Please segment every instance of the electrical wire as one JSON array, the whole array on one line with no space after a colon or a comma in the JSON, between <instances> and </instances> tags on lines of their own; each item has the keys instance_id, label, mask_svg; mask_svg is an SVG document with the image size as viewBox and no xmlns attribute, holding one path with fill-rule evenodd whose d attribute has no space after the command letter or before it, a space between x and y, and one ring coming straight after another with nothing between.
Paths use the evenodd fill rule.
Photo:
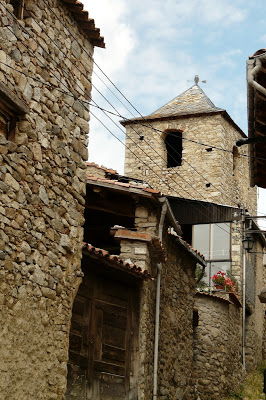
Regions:
<instances>
[{"instance_id":1,"label":"electrical wire","mask_svg":"<svg viewBox=\"0 0 266 400\"><path fill-rule=\"evenodd\" d=\"M145 155L149 157L147 154L147 153L144 152ZM201 196L205 199L203 200L206 200L203 196ZM58 79L54 74L53 75ZM63 82L59 80L61 83ZM173 182L178 183L176 181ZM113 122L115 121L110 120ZM191 196L190 192L189 195ZM171 186L169 185L168 185L169 187ZM47 54L50 56L48 53ZM194 189L192 186L191 187ZM30 50L30 49L29 48L29 50ZM65 84L65 86L66 86L66 85ZM99 108L100 108L100 107L99 106ZM116 126L117 126L117 125L116 124ZM138 147L139 147L139 146L138 145ZM142 150L143 152L143 149ZM143 160L142 161L143 163ZM153 170L153 172L154 172L154 171ZM181 178L182 178L182 177L181 176ZM205 177L205 179L206 179L206 178ZM231 200L231 199L230 198L230 200Z\"/></svg>"},{"instance_id":2,"label":"electrical wire","mask_svg":"<svg viewBox=\"0 0 266 400\"><path fill-rule=\"evenodd\" d=\"M144 166L145 165L160 179L158 180L162 180L163 181L159 175L157 174L156 173L151 167L142 160L137 157L143 164L144 162ZM63 82L61 81L60 80L60 79L55 76L56 75L52 73L56 78L56 80L57 78L61 84ZM103 121L101 121L93 114L94 117L99 120L99 122L103 123L101 122ZM171 189L172 189L170 185L168 183L167 186ZM115 136L121 143L124 143L120 140ZM111 133L112 133L109 129L107 130ZM38 80L39 81L42 83L43 83L42 81ZM106 125L105 128L107 129ZM189 194L191 193L186 192ZM30 48L29 51L31 51ZM146 155L148 156L147 153ZM176 181L175 183L177 183ZM36 55L35 56L36 58Z\"/></svg>"},{"instance_id":3,"label":"electrical wire","mask_svg":"<svg viewBox=\"0 0 266 400\"><path fill-rule=\"evenodd\" d=\"M66 58L68 58L72 65L74 65L80 73L91 83L92 83L90 79L75 65L72 62L68 56L62 51L56 43L43 29L37 20L33 17L32 17L34 20L38 25L44 31L46 35L57 47L62 53ZM103 94L97 89L95 85L92 85L97 91L108 103L117 113L117 114L120 118L124 118L122 116ZM184 158L183 157L183 161L184 161L200 176L207 182L209 183L209 180L205 177L191 164ZM221 189L222 188L217 188L213 183L212 186L231 201L235 202L238 206L238 202L234 201L231 197L227 196ZM145 140L144 140L153 151L161 158L165 161L157 151ZM178 176L192 187L193 190L195 190L193 186L187 182L185 180L180 174L176 172ZM171 149L180 157L181 157L180 153L170 145ZM123 133L124 134L123 130L110 118L108 117ZM49 53L38 43L36 42L47 54L47 55L51 57ZM209 201L201 194L200 194L204 201ZM61 66L61 69L65 74L70 75L64 70ZM32 15L31 11L25 8L25 10L29 12L31 16L33 16ZM133 128L133 129L140 137L140 134ZM176 161L171 153L171 158L175 161ZM97 104L96 107L100 108ZM86 92L81 88L83 90L84 94ZM105 115L105 111L102 110ZM159 134L160 138L162 137ZM177 183L176 180L175 183Z\"/></svg>"}]
</instances>

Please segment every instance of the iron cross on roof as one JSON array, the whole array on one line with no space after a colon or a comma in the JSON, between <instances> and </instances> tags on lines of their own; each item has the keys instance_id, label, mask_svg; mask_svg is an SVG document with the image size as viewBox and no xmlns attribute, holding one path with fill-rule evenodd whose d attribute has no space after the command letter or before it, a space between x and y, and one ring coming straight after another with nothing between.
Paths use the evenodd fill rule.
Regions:
<instances>
[{"instance_id":1,"label":"iron cross on roof","mask_svg":"<svg viewBox=\"0 0 266 400\"><path fill-rule=\"evenodd\" d=\"M196 74L194 78L195 85L199 86L198 85L199 82L206 83L208 82L205 80L200 81L199 78L198 74L197 76ZM188 82L193 82L189 80L188 80Z\"/></svg>"}]
</instances>

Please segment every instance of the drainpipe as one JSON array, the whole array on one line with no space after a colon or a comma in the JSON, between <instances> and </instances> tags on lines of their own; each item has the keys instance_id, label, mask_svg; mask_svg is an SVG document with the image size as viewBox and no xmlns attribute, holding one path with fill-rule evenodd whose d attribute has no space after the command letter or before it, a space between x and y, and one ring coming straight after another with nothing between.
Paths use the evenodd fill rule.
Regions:
<instances>
[{"instance_id":1,"label":"drainpipe","mask_svg":"<svg viewBox=\"0 0 266 400\"><path fill-rule=\"evenodd\" d=\"M243 267L242 288L242 301L243 305L242 312L242 363L244 371L246 369L245 360L245 339L246 333L245 335L246 321L246 271L246 251L242 243L243 259ZM242 220L243 232L243 239L245 234L245 232L244 234L245 228L245 210L243 210Z\"/></svg>"},{"instance_id":2,"label":"drainpipe","mask_svg":"<svg viewBox=\"0 0 266 400\"><path fill-rule=\"evenodd\" d=\"M254 138L255 135L254 130L254 95L255 97L254 88L260 92L266 95L266 89L257 82L255 80L255 76L260 70L262 66L261 60L265 59L266 57L265 53L261 55L254 56L254 58L247 61L247 95L248 117L248 138ZM255 186L254 177L253 164L250 162L250 172L251 186ZM249 155L254 158L254 144L249 145ZM254 65L254 61L255 59L255 67Z\"/></svg>"},{"instance_id":3,"label":"drainpipe","mask_svg":"<svg viewBox=\"0 0 266 400\"><path fill-rule=\"evenodd\" d=\"M157 400L158 380L158 356L159 334L159 329L160 307L160 292L161 280L162 262L157 265L157 274L156 297L156 302L155 321L155 325L154 348L154 361L153 384L153 400ZM166 214L168 207L166 199L159 200L164 202L163 203L159 225L159 231L158 235L161 242L162 242L163 227Z\"/></svg>"},{"instance_id":4,"label":"drainpipe","mask_svg":"<svg viewBox=\"0 0 266 400\"><path fill-rule=\"evenodd\" d=\"M260 70L262 66L261 58L262 59L266 58L264 57L266 56L258 58L254 57L255 59L255 67L251 69L250 70L250 65L248 62L248 69L247 82L260 92L266 95L266 88L265 88L257 82L255 81L255 77L256 75Z\"/></svg>"}]
</instances>

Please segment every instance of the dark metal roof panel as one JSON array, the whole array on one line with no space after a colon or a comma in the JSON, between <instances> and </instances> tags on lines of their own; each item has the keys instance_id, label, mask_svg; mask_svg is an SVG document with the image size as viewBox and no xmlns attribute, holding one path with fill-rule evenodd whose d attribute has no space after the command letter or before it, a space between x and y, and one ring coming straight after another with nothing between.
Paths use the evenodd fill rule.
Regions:
<instances>
[{"instance_id":1,"label":"dark metal roof panel","mask_svg":"<svg viewBox=\"0 0 266 400\"><path fill-rule=\"evenodd\" d=\"M180 225L187 224L193 225L196 224L210 223L229 222L233 220L233 215L235 211L240 209L234 207L228 206L212 203L200 201L181 198L175 197L168 197L168 200L171 206L174 215L176 219Z\"/></svg>"}]
</instances>

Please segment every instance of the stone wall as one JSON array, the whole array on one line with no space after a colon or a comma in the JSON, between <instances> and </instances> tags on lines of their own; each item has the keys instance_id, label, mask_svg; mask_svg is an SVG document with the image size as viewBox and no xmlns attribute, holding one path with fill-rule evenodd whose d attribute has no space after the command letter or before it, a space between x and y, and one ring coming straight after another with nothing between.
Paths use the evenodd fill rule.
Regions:
<instances>
[{"instance_id":1,"label":"stone wall","mask_svg":"<svg viewBox=\"0 0 266 400\"><path fill-rule=\"evenodd\" d=\"M141 124L126 124L126 133L125 175L147 180L151 186L165 194L234 206L243 205L252 213L256 212L256 188L249 188L249 158L242 156L247 150L241 147L237 150L239 155L232 154L236 141L242 137L238 130L231 125L221 114L216 115L202 116L184 118L156 120L150 120L142 126ZM164 140L165 135L168 130L175 130L182 131L183 142L182 163L180 167L167 168L167 155ZM228 150L228 152L209 147L198 145L195 141ZM145 161L146 165L142 164L141 160ZM140 140L141 135L144 139Z\"/></svg>"},{"instance_id":2,"label":"stone wall","mask_svg":"<svg viewBox=\"0 0 266 400\"><path fill-rule=\"evenodd\" d=\"M159 399L162 400L174 399L179 400L190 400L194 399L194 389L192 380L193 360L193 314L195 283L195 262L188 253L179 246L175 238L169 235L165 244L167 253L167 261L163 266L162 270L161 293L160 322L159 355L159 370L158 389Z\"/></svg>"},{"instance_id":3,"label":"stone wall","mask_svg":"<svg viewBox=\"0 0 266 400\"><path fill-rule=\"evenodd\" d=\"M0 379L0 398L12 400L36 399L43 400L61 399L65 390L68 353L68 336L73 296L78 287L83 233L82 229L86 175L87 141L89 113L77 99L85 99L84 89L89 96L91 88L92 59L85 54L83 47L92 56L94 48L81 33L75 21L59 0L48 0L49 7L42 1L25 0L28 16L22 21L16 21L8 11L14 10L6 1L0 7L0 81L14 94L29 106L30 112L21 117L16 126L14 141L8 141L0 134L0 273L1 301L0 316L1 320ZM71 91L74 96L63 93ZM78 62L79 71L75 66Z\"/></svg>"},{"instance_id":4,"label":"stone wall","mask_svg":"<svg viewBox=\"0 0 266 400\"><path fill-rule=\"evenodd\" d=\"M242 379L241 346L241 313L239 308L235 305L225 300L215 296L202 293L198 293L196 296L195 306L198 310L199 322L198 326L194 328L194 380L196 392L201 400L219 399L235 391Z\"/></svg>"},{"instance_id":5,"label":"stone wall","mask_svg":"<svg viewBox=\"0 0 266 400\"><path fill-rule=\"evenodd\" d=\"M255 295L255 303L251 305L247 298L248 310L250 311L246 313L246 367L248 371L254 368L262 361L263 353L264 342L263 337L263 331L265 316L265 305L260 302L258 295L260 293L264 286L263 278L264 272L263 268L261 267L263 262L263 256L262 252L263 248L261 242L257 240L253 249L256 252L255 257L255 266L254 270L255 274L255 285L254 289Z\"/></svg>"},{"instance_id":6,"label":"stone wall","mask_svg":"<svg viewBox=\"0 0 266 400\"><path fill-rule=\"evenodd\" d=\"M180 243L176 237L167 233L168 223L166 219L164 229L163 244L166 260L162 265L159 339L158 370L158 400L174 399L179 400L194 400L194 391L192 379L193 351L193 336L192 321L194 301L195 283L194 270L195 272L196 261L188 250ZM122 239L120 243L121 247L121 258L130 260L138 265L147 268L154 277L153 281L144 281L140 293L139 357L138 398L142 400L151 398L153 389L154 354L154 334L157 264L154 259L154 252L150 244L144 241ZM156 236L160 215L154 206L138 203L135 214L135 225L138 231L150 235Z\"/></svg>"}]
</instances>

